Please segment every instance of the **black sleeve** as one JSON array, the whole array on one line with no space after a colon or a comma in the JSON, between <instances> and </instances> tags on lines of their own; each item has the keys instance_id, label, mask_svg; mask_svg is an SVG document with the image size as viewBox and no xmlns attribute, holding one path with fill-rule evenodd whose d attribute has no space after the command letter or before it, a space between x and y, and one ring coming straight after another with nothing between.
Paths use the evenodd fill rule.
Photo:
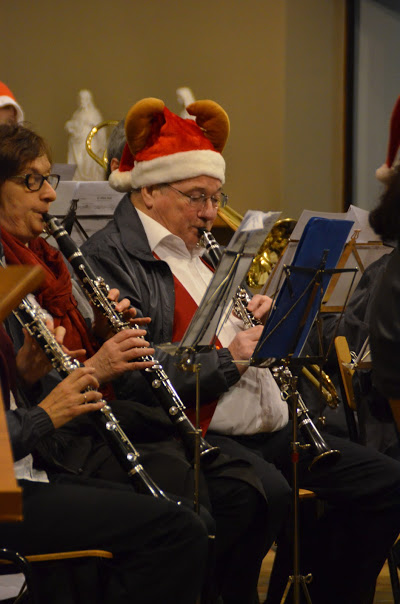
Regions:
<instances>
[{"instance_id":1,"label":"black sleeve","mask_svg":"<svg viewBox=\"0 0 400 604\"><path fill-rule=\"evenodd\" d=\"M36 407L31 409L22 409L10 410L6 412L6 416L10 438L14 459L18 460L33 452L34 449L41 439L53 433L55 430L52 422L46 411L40 407Z\"/></svg>"},{"instance_id":2,"label":"black sleeve","mask_svg":"<svg viewBox=\"0 0 400 604\"><path fill-rule=\"evenodd\" d=\"M376 294L372 302L370 324L370 340L373 365L373 383L379 392L388 398L400 398L400 267L400 252L396 249L389 262L376 290Z\"/></svg>"}]
</instances>

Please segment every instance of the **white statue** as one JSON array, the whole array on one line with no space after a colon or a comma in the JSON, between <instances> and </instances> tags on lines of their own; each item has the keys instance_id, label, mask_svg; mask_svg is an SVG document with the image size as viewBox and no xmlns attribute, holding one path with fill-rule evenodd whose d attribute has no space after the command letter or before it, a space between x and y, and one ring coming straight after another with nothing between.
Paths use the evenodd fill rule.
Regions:
<instances>
[{"instance_id":1,"label":"white statue","mask_svg":"<svg viewBox=\"0 0 400 604\"><path fill-rule=\"evenodd\" d=\"M179 103L184 107L180 114L180 117L185 118L195 119L195 117L190 115L186 110L187 106L192 103L196 100L192 91L189 87L181 87L176 90L177 99Z\"/></svg>"},{"instance_id":2,"label":"white statue","mask_svg":"<svg viewBox=\"0 0 400 604\"><path fill-rule=\"evenodd\" d=\"M73 114L70 120L66 122L65 129L69 133L68 148L68 163L77 165L74 180L83 181L104 180L104 170L89 155L86 150L86 139L92 127L101 122L103 118L101 114L94 104L92 94L89 90L81 90L78 95L78 108ZM103 128L95 136L92 143L92 149L97 155L102 156L106 145L106 134Z\"/></svg>"}]
</instances>

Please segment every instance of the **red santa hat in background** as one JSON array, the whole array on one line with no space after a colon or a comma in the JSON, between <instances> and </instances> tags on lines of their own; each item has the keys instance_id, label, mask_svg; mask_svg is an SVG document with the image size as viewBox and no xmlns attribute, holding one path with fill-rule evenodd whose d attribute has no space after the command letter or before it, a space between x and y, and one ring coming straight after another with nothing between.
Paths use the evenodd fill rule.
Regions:
<instances>
[{"instance_id":1,"label":"red santa hat in background","mask_svg":"<svg viewBox=\"0 0 400 604\"><path fill-rule=\"evenodd\" d=\"M400 143L400 96L399 96L393 109L390 122L389 137L386 162L376 170L376 175L377 179L386 184L389 182L396 168L400 161L399 153Z\"/></svg>"},{"instance_id":2,"label":"red santa hat in background","mask_svg":"<svg viewBox=\"0 0 400 604\"><path fill-rule=\"evenodd\" d=\"M11 106L15 107L16 113L16 118L17 122L22 122L24 119L24 115L23 111L21 107L17 102L13 94L9 88L2 82L0 82L0 107Z\"/></svg>"},{"instance_id":3,"label":"red santa hat in background","mask_svg":"<svg viewBox=\"0 0 400 604\"><path fill-rule=\"evenodd\" d=\"M109 180L111 186L120 191L128 191L142 187L177 181L204 175L219 179L223 185L225 181L225 162L221 154L229 134L229 119L225 111L215 102L208 100L194 102L186 108L189 114L195 117L195 120L182 118L169 111L161 100L154 98L145 98L134 105L128 113L125 122L125 129L127 142L118 169L111 173Z\"/></svg>"}]
</instances>

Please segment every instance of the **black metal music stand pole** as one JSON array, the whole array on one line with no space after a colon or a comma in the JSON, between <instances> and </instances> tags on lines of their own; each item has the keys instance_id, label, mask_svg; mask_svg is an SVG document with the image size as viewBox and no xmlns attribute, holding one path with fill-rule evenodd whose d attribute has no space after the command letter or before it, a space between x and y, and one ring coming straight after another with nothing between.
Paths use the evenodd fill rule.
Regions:
<instances>
[{"instance_id":1,"label":"black metal music stand pole","mask_svg":"<svg viewBox=\"0 0 400 604\"><path fill-rule=\"evenodd\" d=\"M292 435L291 450L292 472L292 505L293 527L293 575L290 575L280 604L283 604L289 601L290 588L293 587L293 604L300 604L300 590L301 588L308 604L312 604L308 590L307 585L313 579L311 574L304 576L300 574L300 546L299 523L299 498L298 471L299 451L302 446L298 440L298 430L297 419L298 401L296 383L298 379L292 375L292 384L290 393L288 397L291 399L292 409Z\"/></svg>"},{"instance_id":2,"label":"black metal music stand pole","mask_svg":"<svg viewBox=\"0 0 400 604\"><path fill-rule=\"evenodd\" d=\"M200 512L200 470L201 466L200 447L200 440L202 435L202 431L200 427L200 373L201 363L195 363L193 360L195 357L194 349L187 349L182 356L178 366L184 371L195 374L196 383L195 398L195 413L196 413L194 437L195 437L195 449L193 462L194 474L194 492L193 496L194 510L198 515Z\"/></svg>"},{"instance_id":3,"label":"black metal music stand pole","mask_svg":"<svg viewBox=\"0 0 400 604\"><path fill-rule=\"evenodd\" d=\"M196 411L195 434L195 446L194 469L194 510L198 515L200 511L200 503L199 499L200 487L200 439L202 432L200 426L200 364L196 363L193 367L196 375Z\"/></svg>"}]
</instances>

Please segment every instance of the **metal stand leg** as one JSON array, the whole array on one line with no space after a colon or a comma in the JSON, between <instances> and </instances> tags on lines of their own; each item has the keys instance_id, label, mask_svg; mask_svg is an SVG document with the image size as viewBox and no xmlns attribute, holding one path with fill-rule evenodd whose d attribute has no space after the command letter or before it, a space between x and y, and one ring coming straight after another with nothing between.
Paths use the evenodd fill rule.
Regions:
<instances>
[{"instance_id":1,"label":"metal stand leg","mask_svg":"<svg viewBox=\"0 0 400 604\"><path fill-rule=\"evenodd\" d=\"M300 592L302 591L308 604L312 604L308 590L307 585L313 579L311 574L304 576L300 574L300 557L299 548L300 544L299 533L299 497L298 474L298 465L300 444L298 440L297 411L298 406L296 392L294 387L291 397L292 401L292 422L293 426L292 431L291 455L293 476L292 493L293 534L293 574L289 578L284 593L282 597L281 604L289 602L289 596L292 590L293 596L292 602L295 604L300 604Z\"/></svg>"}]
</instances>

